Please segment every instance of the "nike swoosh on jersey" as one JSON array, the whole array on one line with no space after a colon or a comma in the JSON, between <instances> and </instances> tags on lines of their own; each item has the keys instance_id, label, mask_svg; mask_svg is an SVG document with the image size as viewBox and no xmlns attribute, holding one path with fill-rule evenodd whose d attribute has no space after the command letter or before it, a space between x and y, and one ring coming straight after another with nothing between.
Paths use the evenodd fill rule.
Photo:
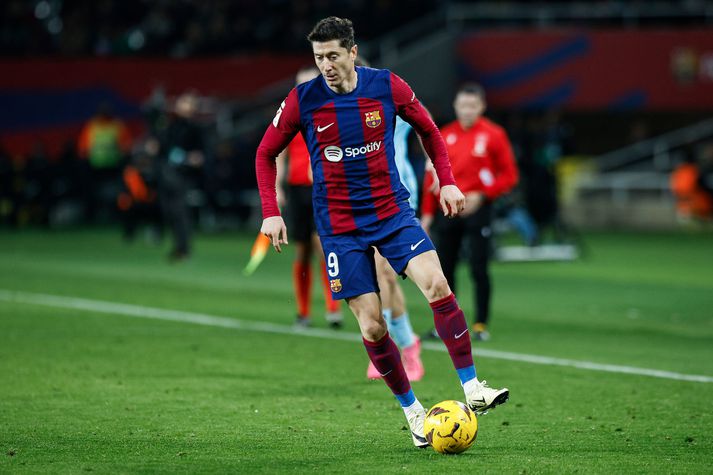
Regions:
<instances>
[{"instance_id":1,"label":"nike swoosh on jersey","mask_svg":"<svg viewBox=\"0 0 713 475\"><path fill-rule=\"evenodd\" d=\"M411 244L410 248L412 251L416 249L419 245L425 241L425 238L412 245Z\"/></svg>"},{"instance_id":2,"label":"nike swoosh on jersey","mask_svg":"<svg viewBox=\"0 0 713 475\"><path fill-rule=\"evenodd\" d=\"M462 332L456 335L455 334L455 339L457 339L461 337L468 332L468 329L467 329Z\"/></svg>"},{"instance_id":3,"label":"nike swoosh on jersey","mask_svg":"<svg viewBox=\"0 0 713 475\"><path fill-rule=\"evenodd\" d=\"M334 125L334 122L331 123L327 125L322 127L323 126L318 126L317 128L317 132L322 132L327 129L333 125Z\"/></svg>"}]
</instances>

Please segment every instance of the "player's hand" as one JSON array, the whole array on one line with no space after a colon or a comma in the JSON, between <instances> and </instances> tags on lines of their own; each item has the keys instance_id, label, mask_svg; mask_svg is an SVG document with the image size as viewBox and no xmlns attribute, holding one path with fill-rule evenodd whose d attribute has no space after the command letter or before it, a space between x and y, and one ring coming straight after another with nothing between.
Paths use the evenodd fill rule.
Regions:
<instances>
[{"instance_id":1,"label":"player's hand","mask_svg":"<svg viewBox=\"0 0 713 475\"><path fill-rule=\"evenodd\" d=\"M484 194L481 192L470 192L465 195L465 205L461 216L468 216L478 211L482 205L484 201Z\"/></svg>"},{"instance_id":2,"label":"player's hand","mask_svg":"<svg viewBox=\"0 0 713 475\"><path fill-rule=\"evenodd\" d=\"M281 252L281 244L288 244L286 227L283 218L280 216L273 216L264 219L261 228L260 232L269 238L273 246L277 252Z\"/></svg>"},{"instance_id":3,"label":"player's hand","mask_svg":"<svg viewBox=\"0 0 713 475\"><path fill-rule=\"evenodd\" d=\"M465 198L463 194L456 185L446 185L441 188L440 193L440 204L445 216L451 218L456 216L461 212L462 212L465 206Z\"/></svg>"}]
</instances>

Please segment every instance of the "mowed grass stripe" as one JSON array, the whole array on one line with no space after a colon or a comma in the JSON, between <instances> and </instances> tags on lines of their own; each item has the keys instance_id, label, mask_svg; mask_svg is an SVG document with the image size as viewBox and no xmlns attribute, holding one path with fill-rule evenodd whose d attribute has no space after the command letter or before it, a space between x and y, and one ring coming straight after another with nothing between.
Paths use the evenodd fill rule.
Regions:
<instances>
[{"instance_id":1,"label":"mowed grass stripe","mask_svg":"<svg viewBox=\"0 0 713 475\"><path fill-rule=\"evenodd\" d=\"M361 337L358 333L341 332L319 329L304 329L296 331L290 326L261 322L254 322L200 313L180 311L97 300L0 289L0 300L10 302L127 316L142 318L180 322L258 332L297 335L328 339L361 342ZM587 370L652 377L675 380L705 383L713 383L713 377L704 375L694 375L654 369L600 363L494 350L476 349L475 353L478 357L482 357L553 366L561 366ZM446 351L443 344L424 342L422 348L433 351Z\"/></svg>"}]
</instances>

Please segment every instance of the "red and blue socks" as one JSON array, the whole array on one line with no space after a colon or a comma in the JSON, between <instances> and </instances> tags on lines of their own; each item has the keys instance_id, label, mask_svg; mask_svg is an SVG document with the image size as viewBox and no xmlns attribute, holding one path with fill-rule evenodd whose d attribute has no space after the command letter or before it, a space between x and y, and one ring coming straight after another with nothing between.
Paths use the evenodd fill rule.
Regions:
<instances>
[{"instance_id":1,"label":"red and blue socks","mask_svg":"<svg viewBox=\"0 0 713 475\"><path fill-rule=\"evenodd\" d=\"M462 384L476 378L476 373L472 355L470 336L464 314L457 301L455 295L451 293L448 297L429 303L434 313L434 322L436 330L446 347Z\"/></svg>"},{"instance_id":2,"label":"red and blue socks","mask_svg":"<svg viewBox=\"0 0 713 475\"><path fill-rule=\"evenodd\" d=\"M400 354L396 345L387 332L380 340L373 342L363 339L364 346L370 359L403 408L407 408L413 405L417 401L410 385L409 381L402 363Z\"/></svg>"}]
</instances>

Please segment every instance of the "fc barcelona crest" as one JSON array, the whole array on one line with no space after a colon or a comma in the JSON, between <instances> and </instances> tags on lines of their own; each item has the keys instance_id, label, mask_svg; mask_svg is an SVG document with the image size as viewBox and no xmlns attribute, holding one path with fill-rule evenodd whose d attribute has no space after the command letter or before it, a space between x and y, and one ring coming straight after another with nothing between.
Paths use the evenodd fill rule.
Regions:
<instances>
[{"instance_id":1,"label":"fc barcelona crest","mask_svg":"<svg viewBox=\"0 0 713 475\"><path fill-rule=\"evenodd\" d=\"M376 111L366 112L365 115L365 122L368 127L373 128L378 127L381 123L380 110L374 110Z\"/></svg>"},{"instance_id":2,"label":"fc barcelona crest","mask_svg":"<svg viewBox=\"0 0 713 475\"><path fill-rule=\"evenodd\" d=\"M333 279L331 280L330 281L330 285L331 291L335 293L339 293L342 289L341 279Z\"/></svg>"}]
</instances>

